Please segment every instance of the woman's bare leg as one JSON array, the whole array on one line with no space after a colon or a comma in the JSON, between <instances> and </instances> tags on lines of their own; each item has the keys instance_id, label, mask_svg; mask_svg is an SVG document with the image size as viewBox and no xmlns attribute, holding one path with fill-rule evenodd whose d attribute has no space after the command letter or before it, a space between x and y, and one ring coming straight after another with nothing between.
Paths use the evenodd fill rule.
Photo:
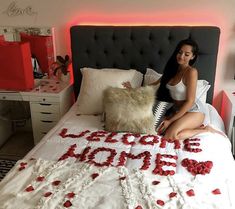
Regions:
<instances>
[{"instance_id":1,"label":"woman's bare leg","mask_svg":"<svg viewBox=\"0 0 235 209\"><path fill-rule=\"evenodd\" d=\"M182 117L173 123L172 124L166 131L164 138L170 139L174 139L183 140L194 136L198 134L203 133L209 132L221 134L221 135L226 137L226 135L222 132L215 129L208 125L204 127L205 126L201 126L203 122L204 118L204 114L199 112L200 113L196 113L195 112L191 113L187 113Z\"/></svg>"},{"instance_id":2,"label":"woman's bare leg","mask_svg":"<svg viewBox=\"0 0 235 209\"><path fill-rule=\"evenodd\" d=\"M203 128L199 128L203 122L205 117L203 113L197 112L189 112L187 113L179 119L172 123L170 126L166 131L164 138L172 139L176 139L181 140L188 138L200 133L206 132L208 131Z\"/></svg>"}]
</instances>

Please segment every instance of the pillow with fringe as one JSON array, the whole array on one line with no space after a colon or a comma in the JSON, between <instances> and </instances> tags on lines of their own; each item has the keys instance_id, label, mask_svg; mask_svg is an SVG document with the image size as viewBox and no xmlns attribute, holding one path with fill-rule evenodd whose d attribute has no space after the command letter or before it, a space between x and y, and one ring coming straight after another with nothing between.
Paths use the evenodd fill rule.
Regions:
<instances>
[{"instance_id":1,"label":"pillow with fringe","mask_svg":"<svg viewBox=\"0 0 235 209\"><path fill-rule=\"evenodd\" d=\"M105 116L105 130L115 132L128 132L135 133L156 134L155 127L155 121L152 109L155 101L155 92L154 88L150 86L145 86L147 87L143 87L132 89L127 89L115 88L111 87L105 90L104 93L103 101Z\"/></svg>"}]
</instances>

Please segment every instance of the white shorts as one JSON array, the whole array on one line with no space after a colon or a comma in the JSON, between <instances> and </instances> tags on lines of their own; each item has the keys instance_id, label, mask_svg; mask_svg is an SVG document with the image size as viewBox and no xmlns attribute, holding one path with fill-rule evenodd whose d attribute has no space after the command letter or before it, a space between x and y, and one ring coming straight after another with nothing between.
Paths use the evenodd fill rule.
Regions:
<instances>
[{"instance_id":1,"label":"white shorts","mask_svg":"<svg viewBox=\"0 0 235 209\"><path fill-rule=\"evenodd\" d=\"M188 111L189 112L200 112L204 114L205 116L203 123L203 125L208 125L209 121L209 115L208 111L206 107L206 104L204 104L199 100L197 99L193 105ZM174 105L167 111L166 116L168 116L176 113L179 109L177 106Z\"/></svg>"}]
</instances>

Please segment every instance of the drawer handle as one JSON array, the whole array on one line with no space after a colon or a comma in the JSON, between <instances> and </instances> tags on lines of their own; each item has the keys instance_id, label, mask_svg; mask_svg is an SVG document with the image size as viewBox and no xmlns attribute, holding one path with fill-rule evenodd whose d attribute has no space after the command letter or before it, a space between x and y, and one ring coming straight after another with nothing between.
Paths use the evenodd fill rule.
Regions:
<instances>
[{"instance_id":1,"label":"drawer handle","mask_svg":"<svg viewBox=\"0 0 235 209\"><path fill-rule=\"evenodd\" d=\"M39 103L39 104L45 106L49 106L53 104L51 104Z\"/></svg>"},{"instance_id":2,"label":"drawer handle","mask_svg":"<svg viewBox=\"0 0 235 209\"><path fill-rule=\"evenodd\" d=\"M51 114L53 113L47 112L39 112L42 114Z\"/></svg>"},{"instance_id":3,"label":"drawer handle","mask_svg":"<svg viewBox=\"0 0 235 209\"><path fill-rule=\"evenodd\" d=\"M53 121L41 120L41 122L49 123L53 123Z\"/></svg>"}]
</instances>

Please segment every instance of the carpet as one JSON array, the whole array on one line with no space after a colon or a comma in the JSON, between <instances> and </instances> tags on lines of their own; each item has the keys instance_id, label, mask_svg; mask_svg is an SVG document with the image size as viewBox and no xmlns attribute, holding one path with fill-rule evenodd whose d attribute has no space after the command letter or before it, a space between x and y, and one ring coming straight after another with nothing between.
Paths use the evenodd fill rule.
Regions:
<instances>
[{"instance_id":1,"label":"carpet","mask_svg":"<svg viewBox=\"0 0 235 209\"><path fill-rule=\"evenodd\" d=\"M17 161L18 160L4 159L0 159L0 181L4 178L7 173L8 173L15 164Z\"/></svg>"}]
</instances>

